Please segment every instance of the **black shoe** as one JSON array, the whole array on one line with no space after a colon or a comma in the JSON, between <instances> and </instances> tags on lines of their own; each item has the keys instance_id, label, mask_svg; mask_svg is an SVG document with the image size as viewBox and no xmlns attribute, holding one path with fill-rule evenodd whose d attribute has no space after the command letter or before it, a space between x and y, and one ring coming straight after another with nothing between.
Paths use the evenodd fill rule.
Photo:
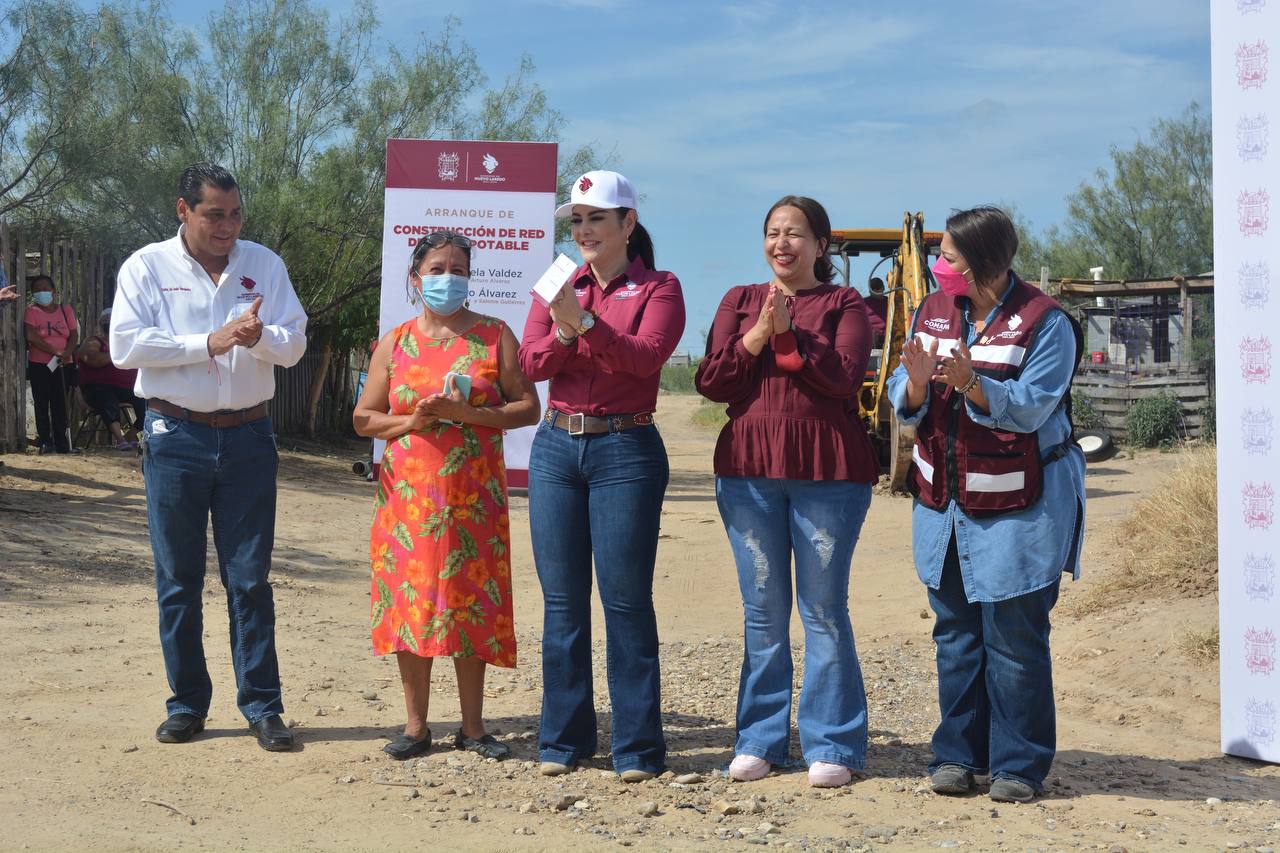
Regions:
<instances>
[{"instance_id":1,"label":"black shoe","mask_svg":"<svg viewBox=\"0 0 1280 853\"><path fill-rule=\"evenodd\" d=\"M455 733L454 740L454 747L474 752L485 758L500 760L510 757L511 751L509 746L496 740L491 734L486 734L477 740L466 736L460 730Z\"/></svg>"},{"instance_id":2,"label":"black shoe","mask_svg":"<svg viewBox=\"0 0 1280 853\"><path fill-rule=\"evenodd\" d=\"M408 734L401 734L383 747L383 751L396 760L406 760L426 753L430 750L432 743L431 733L428 729L424 738L420 740Z\"/></svg>"},{"instance_id":3,"label":"black shoe","mask_svg":"<svg viewBox=\"0 0 1280 853\"><path fill-rule=\"evenodd\" d=\"M279 715L270 715L249 726L255 734L259 744L265 751L290 751L294 745L294 736L286 726Z\"/></svg>"},{"instance_id":4,"label":"black shoe","mask_svg":"<svg viewBox=\"0 0 1280 853\"><path fill-rule=\"evenodd\" d=\"M171 716L156 729L156 739L163 743L184 743L190 740L205 728L205 719L194 714L184 712L180 712Z\"/></svg>"},{"instance_id":5,"label":"black shoe","mask_svg":"<svg viewBox=\"0 0 1280 853\"><path fill-rule=\"evenodd\" d=\"M937 768L931 775L931 788L934 793L949 795L961 795L969 793L974 789L974 774L966 768L956 764L944 764Z\"/></svg>"}]
</instances>

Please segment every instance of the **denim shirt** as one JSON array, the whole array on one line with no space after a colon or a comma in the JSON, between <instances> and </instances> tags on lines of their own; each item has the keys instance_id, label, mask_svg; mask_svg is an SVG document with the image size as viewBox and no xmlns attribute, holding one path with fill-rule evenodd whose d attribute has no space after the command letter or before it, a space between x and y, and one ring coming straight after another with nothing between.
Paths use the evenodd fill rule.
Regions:
<instances>
[{"instance_id":1,"label":"denim shirt","mask_svg":"<svg viewBox=\"0 0 1280 853\"><path fill-rule=\"evenodd\" d=\"M966 598L970 603L1002 601L1054 584L1063 571L1079 578L1085 499L1085 463L1083 453L1072 442L1066 455L1045 465L1042 498L1024 510L977 518L967 515L953 499L944 510L934 510L915 500L913 508L912 543L918 578L930 588L938 589L950 540L954 531ZM978 425L1021 433L1036 432L1042 456L1066 440L1071 429L1062 401L1075 370L1075 339L1069 320L1056 310L1045 317L1017 378L999 381L979 376L990 411L985 413L966 398L967 414ZM929 398L914 412L906 411L907 372L900 363L887 384L896 415L904 425L916 426L927 410ZM964 339L970 348L978 336L970 315L970 300L962 298ZM1011 283L985 320L989 326L1013 287Z\"/></svg>"}]
</instances>

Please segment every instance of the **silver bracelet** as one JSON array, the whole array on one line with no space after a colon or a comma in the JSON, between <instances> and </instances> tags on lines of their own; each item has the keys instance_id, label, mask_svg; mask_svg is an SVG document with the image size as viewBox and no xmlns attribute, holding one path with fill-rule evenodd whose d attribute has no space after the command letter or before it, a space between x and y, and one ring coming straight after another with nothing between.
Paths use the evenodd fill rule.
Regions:
<instances>
[{"instance_id":1,"label":"silver bracelet","mask_svg":"<svg viewBox=\"0 0 1280 853\"><path fill-rule=\"evenodd\" d=\"M978 385L979 380L979 376L975 371L971 373L971 378L962 386L957 386L957 391L963 395L966 395Z\"/></svg>"}]
</instances>

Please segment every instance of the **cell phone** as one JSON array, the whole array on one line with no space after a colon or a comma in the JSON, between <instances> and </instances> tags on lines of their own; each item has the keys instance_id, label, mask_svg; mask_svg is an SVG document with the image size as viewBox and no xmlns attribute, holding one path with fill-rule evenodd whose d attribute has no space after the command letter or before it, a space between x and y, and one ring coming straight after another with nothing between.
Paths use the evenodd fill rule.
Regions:
<instances>
[{"instance_id":1,"label":"cell phone","mask_svg":"<svg viewBox=\"0 0 1280 853\"><path fill-rule=\"evenodd\" d=\"M442 393L448 397L455 389L459 391L465 400L469 400L472 386L472 379L470 375L449 371L444 378ZM458 422L442 418L439 422L458 426Z\"/></svg>"},{"instance_id":2,"label":"cell phone","mask_svg":"<svg viewBox=\"0 0 1280 853\"><path fill-rule=\"evenodd\" d=\"M449 371L444 377L443 393L447 395L451 394L454 389L458 390L464 398L469 400L472 388L472 378L470 375Z\"/></svg>"}]
</instances>

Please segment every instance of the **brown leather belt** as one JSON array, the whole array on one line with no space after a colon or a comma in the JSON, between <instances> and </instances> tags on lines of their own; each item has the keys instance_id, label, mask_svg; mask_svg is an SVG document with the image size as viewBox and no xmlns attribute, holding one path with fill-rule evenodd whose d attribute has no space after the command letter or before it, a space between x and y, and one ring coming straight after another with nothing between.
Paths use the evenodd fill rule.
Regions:
<instances>
[{"instance_id":1,"label":"brown leather belt","mask_svg":"<svg viewBox=\"0 0 1280 853\"><path fill-rule=\"evenodd\" d=\"M227 428L240 426L267 416L267 404L264 402L247 409L228 411L202 412L185 409L162 399L150 398L147 402L147 408L160 414L216 428Z\"/></svg>"},{"instance_id":2,"label":"brown leather belt","mask_svg":"<svg viewBox=\"0 0 1280 853\"><path fill-rule=\"evenodd\" d=\"M653 413L644 413L602 416L591 416L579 413L570 414L551 409L547 409L544 415L544 421L554 427L565 430L572 435L597 434L620 431L638 427L654 425Z\"/></svg>"}]
</instances>

